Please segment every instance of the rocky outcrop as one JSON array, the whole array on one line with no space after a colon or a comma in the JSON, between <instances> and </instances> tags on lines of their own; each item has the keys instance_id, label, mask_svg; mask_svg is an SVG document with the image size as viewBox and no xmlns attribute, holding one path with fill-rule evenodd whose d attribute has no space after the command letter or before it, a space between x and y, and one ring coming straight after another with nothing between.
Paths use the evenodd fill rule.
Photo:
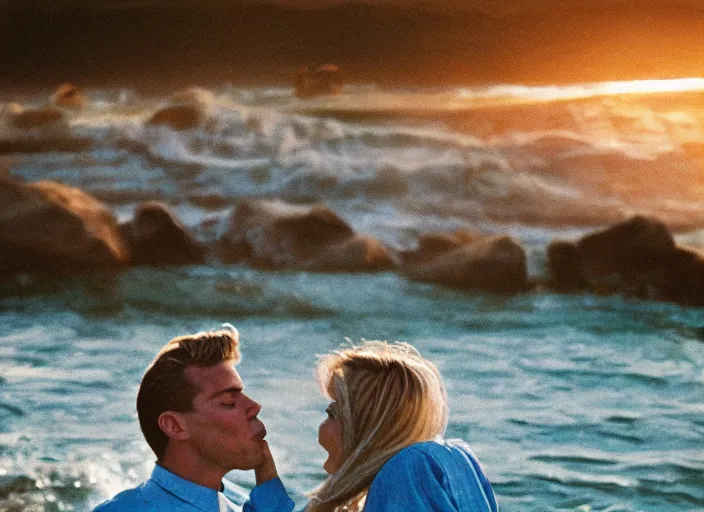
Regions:
<instances>
[{"instance_id":1,"label":"rocky outcrop","mask_svg":"<svg viewBox=\"0 0 704 512\"><path fill-rule=\"evenodd\" d=\"M86 107L88 102L83 92L75 85L71 83L65 83L60 85L51 97L51 104L55 107L73 110L80 110Z\"/></svg>"},{"instance_id":2,"label":"rocky outcrop","mask_svg":"<svg viewBox=\"0 0 704 512\"><path fill-rule=\"evenodd\" d=\"M515 241L507 236L485 237L464 231L459 231L453 234L433 233L422 235L419 239L417 250L401 254L403 258L402 273L410 279L435 283L455 288L472 289L503 293L515 293L527 289L527 279L526 256L524 249Z\"/></svg>"},{"instance_id":3,"label":"rocky outcrop","mask_svg":"<svg viewBox=\"0 0 704 512\"><path fill-rule=\"evenodd\" d=\"M603 230L590 234L573 243L562 241L552 242L548 249L548 265L551 287L559 291L573 291L584 290L604 294L620 294L639 298L670 301L688 305L704 305L704 261L701 255L693 249L677 246L672 235L666 226L657 219L637 216Z\"/></svg>"},{"instance_id":4,"label":"rocky outcrop","mask_svg":"<svg viewBox=\"0 0 704 512\"><path fill-rule=\"evenodd\" d=\"M10 126L22 130L29 130L49 126L55 126L60 125L62 128L67 126L65 122L65 114L59 109L54 107L50 107L34 109L26 109L15 103L11 103L4 108L3 112L7 117Z\"/></svg>"},{"instance_id":5,"label":"rocky outcrop","mask_svg":"<svg viewBox=\"0 0 704 512\"><path fill-rule=\"evenodd\" d=\"M576 244L568 241L554 241L547 247L547 254L549 278L549 287L558 292L564 293L581 290L587 288L587 282L583 275L580 267L579 250Z\"/></svg>"},{"instance_id":6,"label":"rocky outcrop","mask_svg":"<svg viewBox=\"0 0 704 512\"><path fill-rule=\"evenodd\" d=\"M391 268L395 265L390 251L374 238L357 235L347 223L324 205L308 207L291 205L280 201L260 200L242 200L236 205L230 218L227 231L219 242L219 253L225 262L245 262L259 268L292 268L316 271L373 271Z\"/></svg>"},{"instance_id":7,"label":"rocky outcrop","mask_svg":"<svg viewBox=\"0 0 704 512\"><path fill-rule=\"evenodd\" d=\"M204 127L210 118L214 103L214 97L209 91L198 88L192 88L187 90L176 93L171 97L168 105L157 111L153 114L147 122L148 125L165 125L175 130L185 130Z\"/></svg>"},{"instance_id":8,"label":"rocky outcrop","mask_svg":"<svg viewBox=\"0 0 704 512\"><path fill-rule=\"evenodd\" d=\"M0 106L0 154L4 154L49 151L79 151L92 145L91 139L83 137L76 137L72 135L66 114L60 109L55 107L33 108L25 108L15 102Z\"/></svg>"},{"instance_id":9,"label":"rocky outcrop","mask_svg":"<svg viewBox=\"0 0 704 512\"><path fill-rule=\"evenodd\" d=\"M327 272L379 271L396 267L396 262L387 247L374 237L363 235L355 235L340 243L326 246L321 253L303 262L299 267L304 270Z\"/></svg>"},{"instance_id":10,"label":"rocky outcrop","mask_svg":"<svg viewBox=\"0 0 704 512\"><path fill-rule=\"evenodd\" d=\"M84 108L86 101L79 89L74 84L62 84L52 96L48 106L37 108L26 108L16 103L10 103L0 107L0 116L4 117L9 127L22 131L47 128L64 131L68 129L67 116L64 110L78 110Z\"/></svg>"},{"instance_id":11,"label":"rocky outcrop","mask_svg":"<svg viewBox=\"0 0 704 512\"><path fill-rule=\"evenodd\" d=\"M41 271L67 273L121 267L129 262L129 251L120 234L117 222L108 208L84 192L55 182L46 181L27 184L8 178L0 178L0 254L4 255L4 273Z\"/></svg>"},{"instance_id":12,"label":"rocky outcrop","mask_svg":"<svg viewBox=\"0 0 704 512\"><path fill-rule=\"evenodd\" d=\"M138 206L132 220L121 225L120 229L130 249L132 257L131 261L132 265L151 265L155 266L168 265L199 264L205 261L205 247L196 240L193 236L162 202L147 202Z\"/></svg>"},{"instance_id":13,"label":"rocky outcrop","mask_svg":"<svg viewBox=\"0 0 704 512\"><path fill-rule=\"evenodd\" d=\"M333 95L341 93L343 85L343 79L341 69L336 64L323 64L313 68L307 66L303 66L297 70L294 84L296 96L300 98L307 98L322 95Z\"/></svg>"}]
</instances>

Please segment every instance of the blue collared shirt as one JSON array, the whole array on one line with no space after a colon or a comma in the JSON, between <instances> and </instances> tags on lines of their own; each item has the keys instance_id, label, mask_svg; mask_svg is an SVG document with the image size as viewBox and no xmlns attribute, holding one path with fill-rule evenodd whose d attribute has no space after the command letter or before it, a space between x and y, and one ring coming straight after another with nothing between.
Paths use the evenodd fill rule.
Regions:
<instances>
[{"instance_id":1,"label":"blue collared shirt","mask_svg":"<svg viewBox=\"0 0 704 512\"><path fill-rule=\"evenodd\" d=\"M467 444L458 440L445 441L439 440L412 444L400 451L383 466L370 485L363 511L369 512L499 512L490 483L483 472L476 458Z\"/></svg>"},{"instance_id":2,"label":"blue collared shirt","mask_svg":"<svg viewBox=\"0 0 704 512\"><path fill-rule=\"evenodd\" d=\"M233 485L225 485L224 493L197 484L179 477L157 464L150 478L138 487L121 492L110 500L98 506L93 512L125 512L129 511L174 512L292 512L295 503L290 499L280 479L275 478L257 486L251 492L248 499L238 494Z\"/></svg>"}]
</instances>

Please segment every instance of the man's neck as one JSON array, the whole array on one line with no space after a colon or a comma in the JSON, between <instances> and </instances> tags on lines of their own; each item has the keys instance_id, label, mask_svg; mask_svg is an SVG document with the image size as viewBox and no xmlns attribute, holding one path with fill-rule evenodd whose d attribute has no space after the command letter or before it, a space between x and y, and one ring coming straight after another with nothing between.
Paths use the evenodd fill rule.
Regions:
<instances>
[{"instance_id":1,"label":"man's neck","mask_svg":"<svg viewBox=\"0 0 704 512\"><path fill-rule=\"evenodd\" d=\"M159 462L162 467L184 479L199 485L219 491L222 485L222 480L226 472L221 469L212 467L204 464L200 459L185 454L170 452L167 448L167 451Z\"/></svg>"}]
</instances>

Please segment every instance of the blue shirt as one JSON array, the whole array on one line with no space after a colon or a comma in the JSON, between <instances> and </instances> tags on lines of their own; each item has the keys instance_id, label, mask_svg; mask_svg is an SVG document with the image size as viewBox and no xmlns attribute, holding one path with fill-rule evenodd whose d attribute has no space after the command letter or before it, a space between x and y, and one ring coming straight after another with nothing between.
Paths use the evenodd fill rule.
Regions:
<instances>
[{"instance_id":1,"label":"blue shirt","mask_svg":"<svg viewBox=\"0 0 704 512\"><path fill-rule=\"evenodd\" d=\"M274 478L255 487L251 492L247 501L234 490L235 486L225 482L224 493L197 484L180 477L160 466L156 465L149 480L136 488L123 491L110 500L98 506L93 512L125 512L129 511L170 512L292 512L294 505L279 478Z\"/></svg>"},{"instance_id":2,"label":"blue shirt","mask_svg":"<svg viewBox=\"0 0 704 512\"><path fill-rule=\"evenodd\" d=\"M474 455L467 444L460 440L443 441L419 442L404 448L383 465L370 485L363 512L498 512L496 501L490 484Z\"/></svg>"}]
</instances>

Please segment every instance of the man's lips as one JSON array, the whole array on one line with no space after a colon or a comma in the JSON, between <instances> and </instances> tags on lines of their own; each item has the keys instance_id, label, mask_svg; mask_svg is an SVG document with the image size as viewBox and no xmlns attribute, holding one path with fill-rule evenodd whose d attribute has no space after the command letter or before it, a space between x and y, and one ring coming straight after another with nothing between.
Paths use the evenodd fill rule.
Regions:
<instances>
[{"instance_id":1,"label":"man's lips","mask_svg":"<svg viewBox=\"0 0 704 512\"><path fill-rule=\"evenodd\" d=\"M264 439L267 434L266 428L265 427L263 423L259 420L255 420L252 424L252 429L254 436Z\"/></svg>"}]
</instances>

